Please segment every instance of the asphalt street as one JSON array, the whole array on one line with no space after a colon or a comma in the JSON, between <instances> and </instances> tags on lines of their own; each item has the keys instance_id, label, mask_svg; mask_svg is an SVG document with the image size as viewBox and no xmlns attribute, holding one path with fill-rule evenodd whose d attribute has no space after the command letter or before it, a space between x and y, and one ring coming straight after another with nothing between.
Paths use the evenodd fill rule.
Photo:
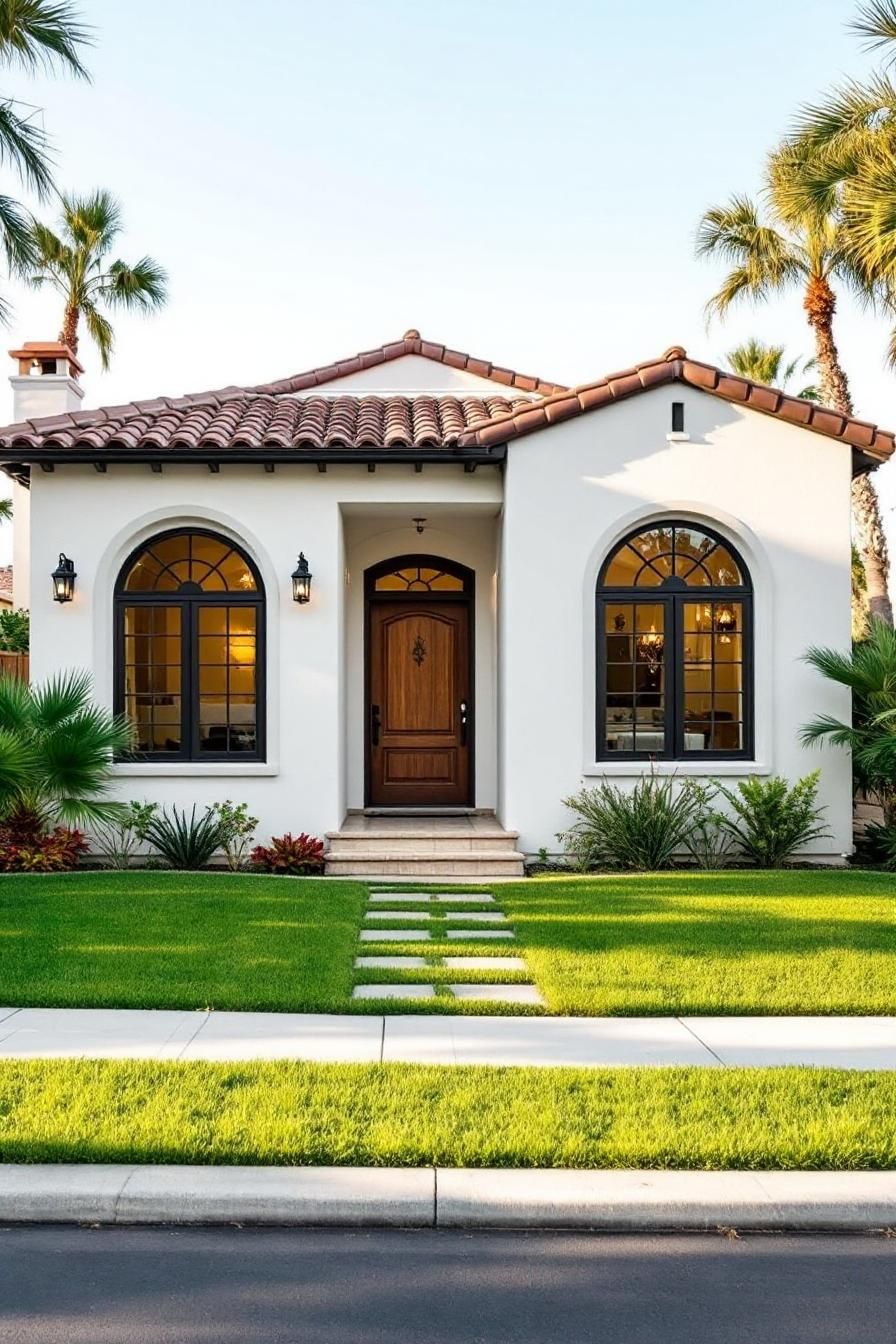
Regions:
<instances>
[{"instance_id":1,"label":"asphalt street","mask_svg":"<svg viewBox=\"0 0 896 1344\"><path fill-rule=\"evenodd\" d=\"M328 1344L568 1344L578 1341L623 1344L896 1344L896 1238L711 1234L658 1236L256 1229L165 1229L0 1227L0 1340L5 1344Z\"/></svg>"}]
</instances>

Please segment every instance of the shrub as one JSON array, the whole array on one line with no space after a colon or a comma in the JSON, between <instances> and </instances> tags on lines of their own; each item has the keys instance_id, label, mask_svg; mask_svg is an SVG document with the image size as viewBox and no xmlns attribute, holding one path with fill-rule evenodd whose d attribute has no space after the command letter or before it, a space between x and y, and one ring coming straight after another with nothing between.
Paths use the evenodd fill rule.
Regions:
<instances>
[{"instance_id":1,"label":"shrub","mask_svg":"<svg viewBox=\"0 0 896 1344\"><path fill-rule=\"evenodd\" d=\"M83 832L58 826L51 832L30 837L16 836L0 829L0 872L53 872L70 871L76 867L81 856L89 850Z\"/></svg>"},{"instance_id":2,"label":"shrub","mask_svg":"<svg viewBox=\"0 0 896 1344\"><path fill-rule=\"evenodd\" d=\"M230 871L239 871L246 866L248 853L259 818L248 815L248 804L234 804L230 799L212 806L217 816L220 828L220 845L224 851Z\"/></svg>"},{"instance_id":3,"label":"shrub","mask_svg":"<svg viewBox=\"0 0 896 1344\"><path fill-rule=\"evenodd\" d=\"M324 867L324 846L322 841L305 833L295 837L289 832L282 836L272 838L270 846L258 846L251 852L251 865L262 871L278 874L304 875L322 872Z\"/></svg>"},{"instance_id":4,"label":"shrub","mask_svg":"<svg viewBox=\"0 0 896 1344\"><path fill-rule=\"evenodd\" d=\"M0 611L0 650L22 654L28 653L30 641L30 619L29 612L25 609Z\"/></svg>"},{"instance_id":5,"label":"shrub","mask_svg":"<svg viewBox=\"0 0 896 1344\"><path fill-rule=\"evenodd\" d=\"M871 823L866 826L864 835L859 848L862 856L890 871L896 871L896 823L883 824Z\"/></svg>"},{"instance_id":6,"label":"shrub","mask_svg":"<svg viewBox=\"0 0 896 1344\"><path fill-rule=\"evenodd\" d=\"M653 870L671 867L674 854L685 847L704 811L700 793L687 781L676 789L674 775L661 778L653 772L640 778L631 791L625 791L604 781L595 788L585 789L563 802L578 818L569 829L558 836L569 856L582 869L604 866L633 870Z\"/></svg>"},{"instance_id":7,"label":"shrub","mask_svg":"<svg viewBox=\"0 0 896 1344\"><path fill-rule=\"evenodd\" d=\"M167 861L171 867L181 870L197 870L208 864L221 842L220 822L214 808L208 808L197 818L195 804L189 815L175 806L152 817L146 828L146 839Z\"/></svg>"},{"instance_id":8,"label":"shrub","mask_svg":"<svg viewBox=\"0 0 896 1344\"><path fill-rule=\"evenodd\" d=\"M94 831L99 842L98 850L99 855L110 868L125 870L129 868L133 857L146 841L149 826L158 809L158 803L132 801L123 806L119 816L94 824Z\"/></svg>"},{"instance_id":9,"label":"shrub","mask_svg":"<svg viewBox=\"0 0 896 1344\"><path fill-rule=\"evenodd\" d=\"M64 673L39 686L29 685L15 678L0 674L0 823L5 824L13 812L29 812L40 817L43 832L56 823L75 826L109 819L118 814L122 805L105 799L110 787L112 757L130 747L133 733L127 721L92 703L90 676L82 673Z\"/></svg>"},{"instance_id":10,"label":"shrub","mask_svg":"<svg viewBox=\"0 0 896 1344\"><path fill-rule=\"evenodd\" d=\"M856 644L849 654L826 648L810 648L805 659L828 679L849 688L852 694L852 718L849 724L830 716L820 716L802 729L802 740L806 745L826 743L851 750L855 782L862 788L877 795L884 809L886 825L896 827L896 630L880 619L871 619L867 638Z\"/></svg>"},{"instance_id":11,"label":"shrub","mask_svg":"<svg viewBox=\"0 0 896 1344\"><path fill-rule=\"evenodd\" d=\"M685 839L685 847L697 867L706 870L718 870L728 866L733 858L734 842L724 818L713 806L718 793L717 784L702 785L693 780L689 786L697 804L697 818L693 829Z\"/></svg>"},{"instance_id":12,"label":"shrub","mask_svg":"<svg viewBox=\"0 0 896 1344\"><path fill-rule=\"evenodd\" d=\"M734 816L722 816L722 823L745 858L757 867L770 868L779 866L792 858L796 851L814 840L829 836L830 832L820 822L824 809L816 806L819 776L817 771L800 780L791 788L783 777L774 777L766 780L755 778L739 782L735 792L719 785L721 794L727 799Z\"/></svg>"}]
</instances>

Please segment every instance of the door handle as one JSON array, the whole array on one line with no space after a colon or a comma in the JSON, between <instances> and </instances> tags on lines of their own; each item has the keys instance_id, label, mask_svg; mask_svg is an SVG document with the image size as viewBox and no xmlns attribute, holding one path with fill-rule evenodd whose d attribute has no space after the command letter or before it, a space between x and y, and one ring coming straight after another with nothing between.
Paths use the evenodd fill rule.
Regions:
<instances>
[{"instance_id":1,"label":"door handle","mask_svg":"<svg viewBox=\"0 0 896 1344\"><path fill-rule=\"evenodd\" d=\"M377 747L379 743L381 726L380 709L379 705L373 704L371 707L371 742L373 747Z\"/></svg>"},{"instance_id":2,"label":"door handle","mask_svg":"<svg viewBox=\"0 0 896 1344\"><path fill-rule=\"evenodd\" d=\"M467 744L467 735L469 711L469 705L465 699L460 702L460 745L464 748Z\"/></svg>"}]
</instances>

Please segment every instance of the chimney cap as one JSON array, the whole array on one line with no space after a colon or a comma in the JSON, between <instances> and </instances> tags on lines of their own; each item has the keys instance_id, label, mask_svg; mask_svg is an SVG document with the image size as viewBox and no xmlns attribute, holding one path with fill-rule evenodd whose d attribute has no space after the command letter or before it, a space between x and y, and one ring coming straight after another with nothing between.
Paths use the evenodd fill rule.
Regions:
<instances>
[{"instance_id":1,"label":"chimney cap","mask_svg":"<svg viewBox=\"0 0 896 1344\"><path fill-rule=\"evenodd\" d=\"M20 348L8 351L10 357L18 361L20 374L27 374L34 361L51 360L58 361L63 359L67 362L69 376L76 378L85 371L67 344L57 341L28 341Z\"/></svg>"}]
</instances>

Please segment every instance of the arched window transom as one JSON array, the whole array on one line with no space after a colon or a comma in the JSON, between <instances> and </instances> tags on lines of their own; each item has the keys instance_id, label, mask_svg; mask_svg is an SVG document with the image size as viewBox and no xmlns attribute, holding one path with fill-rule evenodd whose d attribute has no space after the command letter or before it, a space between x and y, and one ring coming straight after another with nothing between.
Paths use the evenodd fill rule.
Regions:
<instances>
[{"instance_id":1,"label":"arched window transom","mask_svg":"<svg viewBox=\"0 0 896 1344\"><path fill-rule=\"evenodd\" d=\"M141 547L123 566L116 588L116 707L130 717L136 729L136 748L141 757L173 760L262 759L264 740L264 592L256 566L240 547L212 533L194 529L166 532Z\"/></svg>"},{"instance_id":2,"label":"arched window transom","mask_svg":"<svg viewBox=\"0 0 896 1344\"><path fill-rule=\"evenodd\" d=\"M603 759L639 759L738 758L752 753L752 591L747 569L730 544L710 529L672 520L631 534L618 544L602 567L597 593L598 667L598 758Z\"/></svg>"}]
</instances>

